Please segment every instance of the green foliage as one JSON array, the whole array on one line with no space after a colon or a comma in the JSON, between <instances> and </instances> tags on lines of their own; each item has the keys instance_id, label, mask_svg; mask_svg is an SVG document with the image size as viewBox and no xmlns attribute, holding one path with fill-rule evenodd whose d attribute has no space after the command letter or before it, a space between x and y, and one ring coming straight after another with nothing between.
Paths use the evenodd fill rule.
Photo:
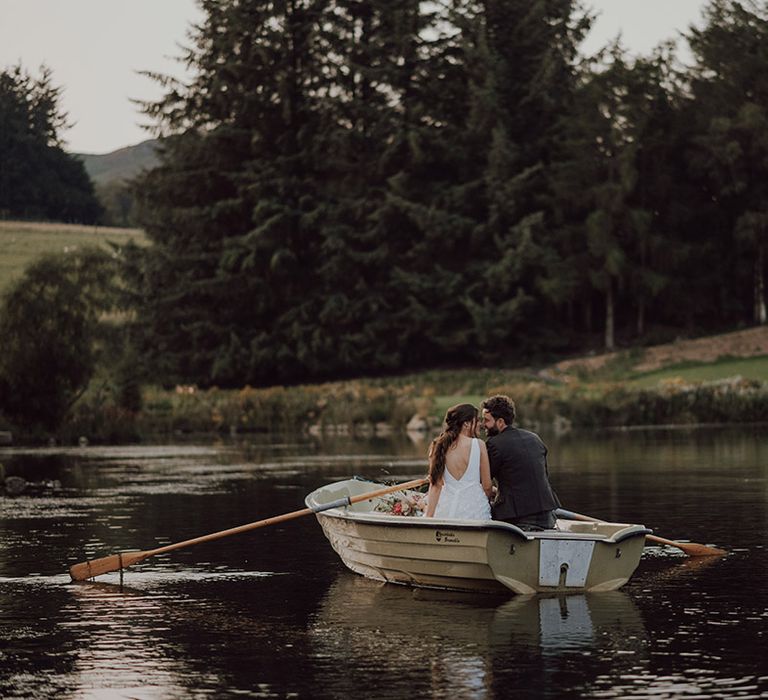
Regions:
<instances>
[{"instance_id":1,"label":"green foliage","mask_svg":"<svg viewBox=\"0 0 768 700\"><path fill-rule=\"evenodd\" d=\"M88 388L72 407L57 431L57 438L64 444L76 444L81 437L86 437L90 443L116 444L141 440L137 413L119 405L114 388L108 380L102 381L97 377L100 373L98 368L95 376Z\"/></svg>"},{"instance_id":2,"label":"green foliage","mask_svg":"<svg viewBox=\"0 0 768 700\"><path fill-rule=\"evenodd\" d=\"M697 109L696 157L694 163L698 175L718 206L723 236L716 242L719 265L728 265L734 277L745 281L743 297L749 300L754 323L765 324L768 320L765 293L766 255L768 247L768 90L768 7L763 3L744 3L713 0L707 8L708 21L702 29L692 31L690 42L697 59L692 81L693 102Z\"/></svg>"},{"instance_id":3,"label":"green foliage","mask_svg":"<svg viewBox=\"0 0 768 700\"><path fill-rule=\"evenodd\" d=\"M765 375L766 358L724 361L674 371L668 378L651 383L620 377L620 365L614 367L615 381L578 380L567 376L559 380L517 371L491 370L441 370L384 378L260 389L248 387L239 390L207 389L181 385L169 390L149 386L142 390L141 408L119 406L120 384L114 372L102 363L84 394L74 405L57 433L64 442L76 442L81 435L94 442L115 442L177 432L198 433L246 434L257 432L342 432L365 434L384 429L402 430L414 414L428 418L436 428L450 405L466 402L476 405L493 393L508 393L517 403L519 425L536 429L562 426L597 428L640 425L753 422L768 419L768 382L729 376L734 369L744 369L750 362ZM138 376L134 362L126 355L126 369L133 368L132 378Z\"/></svg>"},{"instance_id":4,"label":"green foliage","mask_svg":"<svg viewBox=\"0 0 768 700\"><path fill-rule=\"evenodd\" d=\"M586 60L578 56L578 45L592 22L579 3L569 0L424 3L416 1L324 2L207 1L183 59L194 71L187 85L157 75L166 95L144 109L157 124L159 166L141 177L134 204L153 246L131 258L142 350L157 383L231 387L293 383L491 362L508 364L601 345L643 344L660 328L686 335L765 321L766 154L766 13L760 4L713 0L704 28L691 33L696 65L683 71L670 42L645 57L630 57L617 41Z\"/></svg>"},{"instance_id":5,"label":"green foliage","mask_svg":"<svg viewBox=\"0 0 768 700\"><path fill-rule=\"evenodd\" d=\"M148 432L220 432L224 433L249 432L302 432L315 425L321 430L340 426L352 432L373 430L377 423L385 422L402 429L416 410L411 387L377 386L366 382L356 381L259 389L247 387L240 390L223 390L215 388L200 390L193 386L178 386L172 391L148 389L144 397L144 407L137 424Z\"/></svg>"},{"instance_id":6,"label":"green foliage","mask_svg":"<svg viewBox=\"0 0 768 700\"><path fill-rule=\"evenodd\" d=\"M3 339L3 351L0 357L0 411L10 420L21 428L55 430L87 385L94 371L97 359L96 335L100 314L111 307L115 300L111 290L115 269L114 259L100 249L85 249L74 254L44 256L30 266L22 278L5 294L0 312L0 335Z\"/></svg>"},{"instance_id":7,"label":"green foliage","mask_svg":"<svg viewBox=\"0 0 768 700\"><path fill-rule=\"evenodd\" d=\"M113 377L114 385L115 403L117 407L130 414L137 414L142 408L142 390L140 363L136 354L130 346L123 353L114 369Z\"/></svg>"},{"instance_id":8,"label":"green foliage","mask_svg":"<svg viewBox=\"0 0 768 700\"><path fill-rule=\"evenodd\" d=\"M136 225L137 221L135 209L135 200L132 185L122 181L115 181L96 185L96 194L103 209L102 223L108 226L125 227L132 227Z\"/></svg>"},{"instance_id":9,"label":"green foliage","mask_svg":"<svg viewBox=\"0 0 768 700\"><path fill-rule=\"evenodd\" d=\"M768 383L736 378L705 383L670 380L651 388L638 388L629 383L557 383L511 373L493 375L490 371L482 377L483 389L462 392L462 388L479 386L474 372L430 373L409 375L396 382L365 380L261 389L246 387L242 390L198 389L192 386L178 386L173 392L152 388L145 392L143 410L127 422L142 434L184 432L250 433L255 432L301 432L312 429L369 433L381 422L401 430L415 413L429 418L438 426L448 407L462 401L477 405L490 394L506 393L517 403L518 424L535 428L560 423L582 428L617 427L635 425L756 422L768 420ZM447 387L456 387L456 392L437 394Z\"/></svg>"},{"instance_id":10,"label":"green foliage","mask_svg":"<svg viewBox=\"0 0 768 700\"><path fill-rule=\"evenodd\" d=\"M235 4L203 3L207 14L185 59L199 72L187 87L167 82L167 97L145 108L169 137L160 140L160 165L139 184L140 219L154 243L144 262L142 322L158 380L228 386L316 379L464 361L469 346L478 343L478 357L500 357L504 346L530 350L517 331L535 309L539 273L546 269L538 236L543 227L538 201L528 201L540 182L547 137L570 90L575 47L587 25L569 22L572 2L493 8L493 23L472 4L427 5L416 1L276 5L255 0ZM490 229L482 225L490 206L506 211ZM515 42L498 40L516 21ZM505 100L502 110L486 103L488 94ZM496 270L486 275L486 266L502 259Z\"/></svg>"},{"instance_id":11,"label":"green foliage","mask_svg":"<svg viewBox=\"0 0 768 700\"><path fill-rule=\"evenodd\" d=\"M476 282L472 291L478 340L488 357L509 359L512 353L523 357L551 344L553 339L546 333L529 333L532 325L558 322L551 314L566 293L570 283L560 275L561 253L557 244L558 230L554 223L552 171L561 157L553 147L562 136L562 115L570 112L577 86L576 48L588 30L592 21L575 2L488 2L478 17L480 28L474 50L481 70L473 74L473 125L485 135L482 152L483 210L477 221L483 252L474 271Z\"/></svg>"},{"instance_id":12,"label":"green foliage","mask_svg":"<svg viewBox=\"0 0 768 700\"><path fill-rule=\"evenodd\" d=\"M638 334L645 332L645 312L665 288L667 281L665 260L676 254L675 243L664 235L665 226L659 212L652 209L660 166L671 160L667 141L674 98L671 70L672 56L661 48L649 59L630 60L620 45L614 44L584 64L580 88L576 93L572 113L563 116L562 126L565 137L559 147L561 158L553 173L554 187L559 196L556 204L564 221L573 221L562 256L581 267L581 272L571 276L571 283L579 290L593 290L602 298L606 349L615 348L617 308L625 296L636 309Z\"/></svg>"},{"instance_id":13,"label":"green foliage","mask_svg":"<svg viewBox=\"0 0 768 700\"><path fill-rule=\"evenodd\" d=\"M712 383L686 383L680 380L672 380L652 388L638 389L629 384L577 384L558 386L535 384L498 386L496 391L512 396L519 408L517 421L523 425L554 424L556 420L566 419L572 427L595 428L653 425L717 423L762 422L768 420L768 383L736 378Z\"/></svg>"},{"instance_id":14,"label":"green foliage","mask_svg":"<svg viewBox=\"0 0 768 700\"><path fill-rule=\"evenodd\" d=\"M147 113L174 135L161 141L159 166L142 179L138 192L141 221L154 245L146 258L142 317L146 330L145 351L156 360L157 378L165 381L228 385L296 378L319 369L312 364L320 331L315 326L314 298L306 290L317 290L318 223L323 218L323 199L316 191L323 174L322 154L314 152L321 114L309 86L320 89L327 79L322 70L329 58L319 59L321 51L314 12L303 2L277 6L260 2L232 3L204 2L207 16L197 32L186 60L199 72L188 87L175 86L160 102L146 105Z\"/></svg>"},{"instance_id":15,"label":"green foliage","mask_svg":"<svg viewBox=\"0 0 768 700\"><path fill-rule=\"evenodd\" d=\"M0 71L0 202L0 216L30 219L38 218L71 222L96 222L101 214L101 209L95 197L92 184L81 162L64 152L61 147L60 132L66 125L66 116L59 108L60 88L53 87L50 70L43 66L39 78L34 78L18 66Z\"/></svg>"}]
</instances>

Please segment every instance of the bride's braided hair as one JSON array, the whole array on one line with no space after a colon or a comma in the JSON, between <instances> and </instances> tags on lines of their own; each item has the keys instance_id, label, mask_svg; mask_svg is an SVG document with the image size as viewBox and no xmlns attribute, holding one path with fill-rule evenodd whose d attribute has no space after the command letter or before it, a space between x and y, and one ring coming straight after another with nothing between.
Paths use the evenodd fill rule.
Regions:
<instances>
[{"instance_id":1,"label":"bride's braided hair","mask_svg":"<svg viewBox=\"0 0 768 700\"><path fill-rule=\"evenodd\" d=\"M447 450L455 443L458 438L464 423L477 420L478 412L475 406L468 404L459 404L448 409L444 421L444 430L431 442L429 453L429 480L432 485L436 485L442 478L445 468Z\"/></svg>"}]
</instances>

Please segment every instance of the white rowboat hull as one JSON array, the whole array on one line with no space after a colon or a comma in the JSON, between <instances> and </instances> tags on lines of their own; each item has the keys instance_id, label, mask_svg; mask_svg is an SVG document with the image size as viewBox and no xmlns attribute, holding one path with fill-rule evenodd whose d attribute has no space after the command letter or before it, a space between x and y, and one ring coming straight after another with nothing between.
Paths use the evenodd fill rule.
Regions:
<instances>
[{"instance_id":1,"label":"white rowboat hull","mask_svg":"<svg viewBox=\"0 0 768 700\"><path fill-rule=\"evenodd\" d=\"M625 584L637 568L648 530L641 525L614 523L589 523L559 520L557 531L525 532L513 525L495 521L443 520L421 517L405 517L376 512L374 500L317 512L318 520L331 545L349 569L368 578L420 587L494 593L511 591L518 594L545 593L576 593L615 590ZM351 479L320 488L306 497L307 506L315 507L349 496L356 496L380 488L380 484Z\"/></svg>"}]
</instances>

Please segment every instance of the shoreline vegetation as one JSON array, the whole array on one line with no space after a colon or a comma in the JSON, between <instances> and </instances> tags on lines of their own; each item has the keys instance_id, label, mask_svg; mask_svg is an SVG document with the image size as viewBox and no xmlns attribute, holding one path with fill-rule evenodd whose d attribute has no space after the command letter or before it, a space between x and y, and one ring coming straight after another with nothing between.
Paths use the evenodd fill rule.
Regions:
<instances>
[{"instance_id":1,"label":"shoreline vegetation","mask_svg":"<svg viewBox=\"0 0 768 700\"><path fill-rule=\"evenodd\" d=\"M432 371L396 377L342 381L284 387L226 389L179 386L172 388L146 387L142 390L140 410L130 411L119 407L104 384L98 391L90 390L80 398L56 436L18 434L13 442L41 442L54 440L62 444L115 443L182 434L242 435L291 431L315 435L385 436L399 432L414 431L430 434L438 430L447 407L465 401L478 405L488 394L508 393L518 405L518 426L561 434L580 429L636 428L640 426L690 426L704 424L744 424L768 422L768 380L768 354L738 361L753 377L733 376L710 380L681 379L675 371L697 372L708 377L720 366L726 372L737 362L732 358L662 370L667 375L651 386L644 385L642 376L610 376L611 367L604 367L597 376L575 372L554 377L551 370L538 371L473 369Z\"/></svg>"},{"instance_id":2,"label":"shoreline vegetation","mask_svg":"<svg viewBox=\"0 0 768 700\"><path fill-rule=\"evenodd\" d=\"M581 429L768 422L768 326L757 326L722 334L567 359L542 367L519 369L461 369L424 371L395 376L265 388L201 389L194 386L140 386L134 372L116 373L103 360L87 388L70 409L61 427L53 433L33 432L0 418L0 444L42 444L115 443L182 434L250 434L288 431L315 434L385 435L410 430L430 434L438 430L447 407L465 401L477 404L492 393L507 393L517 402L520 427L560 431ZM0 266L0 278L8 284L46 249L79 250L95 243L104 246L132 241L141 246L147 244L141 230L69 225L1 221L0 241L6 243Z\"/></svg>"},{"instance_id":3,"label":"shoreline vegetation","mask_svg":"<svg viewBox=\"0 0 768 700\"><path fill-rule=\"evenodd\" d=\"M181 59L195 77L183 85L153 74L162 94L140 108L160 138L152 165L100 203L82 160L63 151L60 133L67 121L51 69L42 65L37 77L18 64L1 71L0 112L8 118L0 155L6 187L0 186L0 217L133 224L139 229L81 229L10 222L0 228L0 413L0 432L25 442L118 442L153 434L291 431L370 433L437 428L446 406L503 391L516 399L520 426L580 428L768 421L766 265L768 122L760 76L768 70L768 4L709 0L698 25L685 33L691 60L680 64L677 41L664 42L646 56L633 55L616 39L588 57L580 49L596 17L579 3L509 3L505 11L480 3L329 3L314 12L295 12L291 4L204 2L206 18L192 27ZM721 338L673 341L724 332L745 333L746 352ZM620 352L592 364L582 357L597 347ZM661 364L650 345L671 345ZM289 27L291 31L252 32L252 26Z\"/></svg>"}]
</instances>

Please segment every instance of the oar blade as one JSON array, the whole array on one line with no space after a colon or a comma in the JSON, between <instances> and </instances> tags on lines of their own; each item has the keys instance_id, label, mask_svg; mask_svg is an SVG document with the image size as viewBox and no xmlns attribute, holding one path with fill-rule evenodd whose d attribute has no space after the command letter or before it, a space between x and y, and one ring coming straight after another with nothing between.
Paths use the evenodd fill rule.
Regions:
<instances>
[{"instance_id":1,"label":"oar blade","mask_svg":"<svg viewBox=\"0 0 768 700\"><path fill-rule=\"evenodd\" d=\"M713 546L704 545L696 543L678 542L653 535L646 535L646 541L657 543L678 548L691 557L718 556L727 554L727 551ZM603 522L595 518L559 508L556 512L558 517L565 519L592 522Z\"/></svg>"},{"instance_id":2,"label":"oar blade","mask_svg":"<svg viewBox=\"0 0 768 700\"><path fill-rule=\"evenodd\" d=\"M117 571L140 561L149 555L145 552L125 552L104 557L75 564L69 568L70 575L73 581L82 581L100 575Z\"/></svg>"},{"instance_id":3,"label":"oar blade","mask_svg":"<svg viewBox=\"0 0 768 700\"><path fill-rule=\"evenodd\" d=\"M692 557L719 556L728 553L724 550L716 547L695 543L688 543L674 542L664 543L678 548L688 555Z\"/></svg>"}]
</instances>

